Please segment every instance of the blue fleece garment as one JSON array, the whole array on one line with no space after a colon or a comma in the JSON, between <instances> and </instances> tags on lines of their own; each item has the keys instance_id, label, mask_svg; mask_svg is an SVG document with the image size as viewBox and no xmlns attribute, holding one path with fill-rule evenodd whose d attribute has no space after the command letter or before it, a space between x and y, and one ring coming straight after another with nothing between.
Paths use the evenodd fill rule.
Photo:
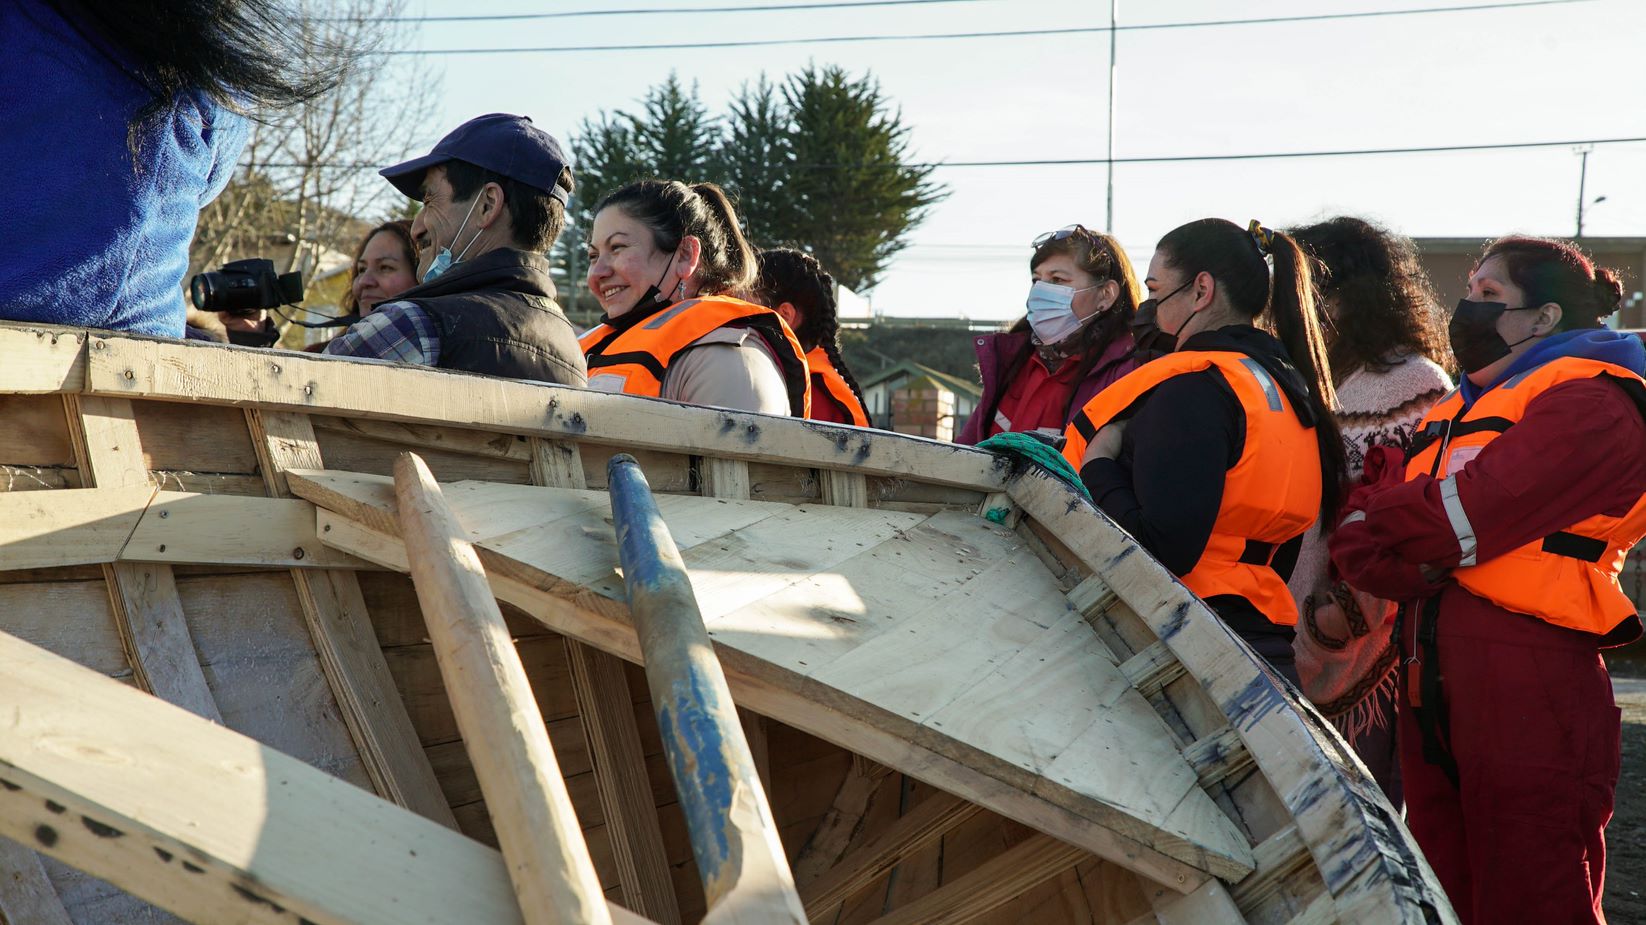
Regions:
<instances>
[{"instance_id":1,"label":"blue fleece garment","mask_svg":"<svg viewBox=\"0 0 1646 925\"><path fill-rule=\"evenodd\" d=\"M1567 356L1608 362L1646 376L1646 346L1638 335L1603 329L1581 329L1554 334L1531 348L1516 360L1489 385L1483 388L1475 385L1465 375L1460 381L1460 391L1465 407L1471 406L1484 393L1524 371L1535 368L1558 358Z\"/></svg>"},{"instance_id":2,"label":"blue fleece garment","mask_svg":"<svg viewBox=\"0 0 1646 925\"><path fill-rule=\"evenodd\" d=\"M179 95L171 108L148 120L139 136L136 162L128 147L128 122L153 95L107 54L100 51L41 0L0 2L0 35L5 36L5 54L0 56L0 181L9 199L0 209L0 319L43 322L182 337L186 305L182 285L199 210L221 192L250 133L250 123L195 91Z\"/></svg>"}]
</instances>

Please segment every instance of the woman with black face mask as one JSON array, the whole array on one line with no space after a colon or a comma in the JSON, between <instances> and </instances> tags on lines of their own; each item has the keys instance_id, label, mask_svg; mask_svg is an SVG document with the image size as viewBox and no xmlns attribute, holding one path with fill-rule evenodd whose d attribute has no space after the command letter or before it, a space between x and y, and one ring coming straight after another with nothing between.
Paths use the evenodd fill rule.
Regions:
<instances>
[{"instance_id":1,"label":"woman with black face mask","mask_svg":"<svg viewBox=\"0 0 1646 925\"><path fill-rule=\"evenodd\" d=\"M1316 311L1309 262L1292 238L1252 223L1248 229L1220 219L1205 219L1176 228L1159 242L1144 282L1152 297L1138 308L1139 318L1152 319L1175 350L1138 368L1084 405L1065 433L1065 452L1096 503L1291 681L1297 682L1292 646L1297 609L1286 584L1305 533L1320 518L1331 518L1339 499L1345 452L1332 412L1335 396ZM1276 333L1255 326L1260 319Z\"/></svg>"},{"instance_id":2,"label":"woman with black face mask","mask_svg":"<svg viewBox=\"0 0 1646 925\"><path fill-rule=\"evenodd\" d=\"M1357 490L1330 545L1334 564L1353 587L1405 603L1397 633L1402 661L1399 737L1408 822L1464 922L1603 922L1604 836L1619 772L1620 718L1599 649L1638 638L1642 625L1617 576L1629 550L1646 531L1646 351L1639 339L1600 327L1621 302L1620 279L1565 242L1512 236L1492 243L1474 269L1448 331L1464 380L1426 415L1406 460L1405 479Z\"/></svg>"}]
</instances>

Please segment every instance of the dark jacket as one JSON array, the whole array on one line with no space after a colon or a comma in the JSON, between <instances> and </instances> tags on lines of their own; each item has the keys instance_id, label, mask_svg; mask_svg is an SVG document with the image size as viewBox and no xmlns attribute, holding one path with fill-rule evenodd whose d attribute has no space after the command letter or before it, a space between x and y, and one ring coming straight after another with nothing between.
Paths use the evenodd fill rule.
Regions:
<instances>
[{"instance_id":1,"label":"dark jacket","mask_svg":"<svg viewBox=\"0 0 1646 925\"><path fill-rule=\"evenodd\" d=\"M1030 334L1022 331L977 336L974 340L983 391L980 401L966 422L955 442L967 445L975 445L987 436L990 422L983 418L997 408L1001 397L1010 388L1010 383L1003 381L1006 368L1011 359L1029 343ZM1134 369L1139 363L1126 355L1133 350L1133 339L1128 334L1114 338L1087 376L1076 386L1074 400L1069 409L1070 418L1100 391Z\"/></svg>"},{"instance_id":2,"label":"dark jacket","mask_svg":"<svg viewBox=\"0 0 1646 925\"><path fill-rule=\"evenodd\" d=\"M454 265L434 280L404 292L392 301L415 303L427 313L438 328L440 344L437 367L582 387L587 382L586 363L572 326L556 302L547 258L541 254L503 247Z\"/></svg>"}]
</instances>

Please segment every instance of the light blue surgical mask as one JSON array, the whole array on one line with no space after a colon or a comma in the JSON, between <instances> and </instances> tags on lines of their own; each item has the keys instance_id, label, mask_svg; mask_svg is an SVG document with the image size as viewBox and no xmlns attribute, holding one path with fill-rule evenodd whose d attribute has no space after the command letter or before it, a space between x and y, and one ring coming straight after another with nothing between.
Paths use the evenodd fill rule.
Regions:
<instances>
[{"instance_id":1,"label":"light blue surgical mask","mask_svg":"<svg viewBox=\"0 0 1646 925\"><path fill-rule=\"evenodd\" d=\"M1076 294L1096 288L1079 289L1043 281L1035 281L1032 285L1026 304L1030 326L1039 342L1044 345L1055 344L1065 339L1079 329L1086 322L1103 313L1097 312L1087 319L1078 319L1071 305Z\"/></svg>"},{"instance_id":2,"label":"light blue surgical mask","mask_svg":"<svg viewBox=\"0 0 1646 925\"><path fill-rule=\"evenodd\" d=\"M444 273L456 262L461 260L478 238L478 233L455 259L448 245L440 247L421 279L420 283L429 283ZM479 200L478 194L471 203L470 207L453 238L454 243L466 226L467 222Z\"/></svg>"}]
</instances>

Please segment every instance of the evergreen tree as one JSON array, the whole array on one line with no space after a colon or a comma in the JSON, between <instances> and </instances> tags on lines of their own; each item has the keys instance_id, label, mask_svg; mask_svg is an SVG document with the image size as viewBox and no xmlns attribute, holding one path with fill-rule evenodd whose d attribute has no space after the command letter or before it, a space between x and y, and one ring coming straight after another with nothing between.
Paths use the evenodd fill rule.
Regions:
<instances>
[{"instance_id":1,"label":"evergreen tree","mask_svg":"<svg viewBox=\"0 0 1646 925\"><path fill-rule=\"evenodd\" d=\"M762 75L754 86L745 84L733 99L725 125L725 136L719 150L719 175L721 184L735 197L749 239L758 247L804 245L797 241L790 220L792 216L786 202L788 177L795 165L790 134L792 119L778 88Z\"/></svg>"},{"instance_id":2,"label":"evergreen tree","mask_svg":"<svg viewBox=\"0 0 1646 925\"><path fill-rule=\"evenodd\" d=\"M928 209L947 195L947 189L931 180L932 167L908 164L908 130L871 75L853 79L843 68L810 66L787 81L782 94L791 119L788 144L794 160L778 206L789 211L782 237L813 252L841 284L860 291L874 287L892 257L907 245L907 235L925 219Z\"/></svg>"},{"instance_id":3,"label":"evergreen tree","mask_svg":"<svg viewBox=\"0 0 1646 925\"><path fill-rule=\"evenodd\" d=\"M720 121L711 115L701 102L695 82L687 91L672 71L664 82L650 89L642 102L642 112L638 115L624 115L634 146L634 158L650 176L694 182L706 179L715 166L716 153L720 139Z\"/></svg>"},{"instance_id":4,"label":"evergreen tree","mask_svg":"<svg viewBox=\"0 0 1646 925\"><path fill-rule=\"evenodd\" d=\"M586 270L587 238L598 202L623 184L642 177L717 182L733 195L751 241L758 247L792 246L813 252L842 284L860 291L872 287L931 206L948 193L930 179L931 167L906 164L908 131L872 77L853 78L840 67L808 68L778 87L764 77L740 89L724 119L713 117L702 103L695 85L686 89L675 75L648 91L637 114L620 111L584 121L571 139L576 187L559 251L567 277L568 307L575 307Z\"/></svg>"}]
</instances>

